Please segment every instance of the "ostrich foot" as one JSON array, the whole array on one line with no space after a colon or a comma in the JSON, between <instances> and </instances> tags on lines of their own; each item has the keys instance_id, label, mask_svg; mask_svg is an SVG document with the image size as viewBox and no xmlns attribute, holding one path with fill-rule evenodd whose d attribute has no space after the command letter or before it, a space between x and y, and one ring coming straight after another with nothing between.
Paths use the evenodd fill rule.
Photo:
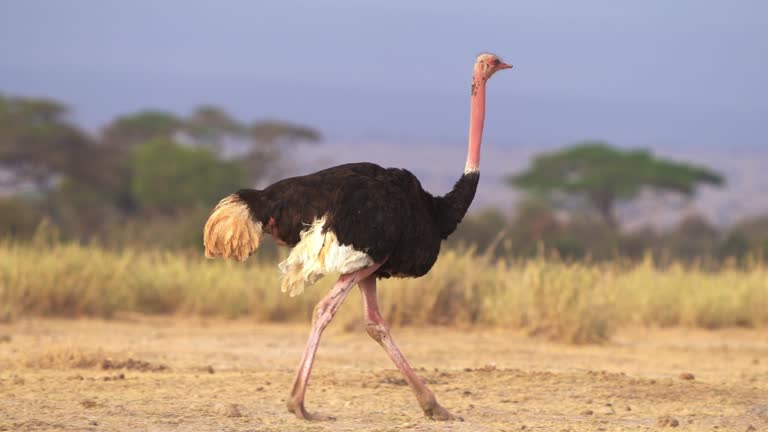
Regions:
<instances>
[{"instance_id":1,"label":"ostrich foot","mask_svg":"<svg viewBox=\"0 0 768 432\"><path fill-rule=\"evenodd\" d=\"M431 409L425 410L425 415L432 420L441 421L464 421L462 417L452 415L447 409L436 403Z\"/></svg>"},{"instance_id":2,"label":"ostrich foot","mask_svg":"<svg viewBox=\"0 0 768 432\"><path fill-rule=\"evenodd\" d=\"M309 421L332 421L337 419L332 416L325 415L314 413L316 414L309 413L304 407L303 402L298 402L289 401L287 404L288 411L296 415L297 418Z\"/></svg>"}]
</instances>

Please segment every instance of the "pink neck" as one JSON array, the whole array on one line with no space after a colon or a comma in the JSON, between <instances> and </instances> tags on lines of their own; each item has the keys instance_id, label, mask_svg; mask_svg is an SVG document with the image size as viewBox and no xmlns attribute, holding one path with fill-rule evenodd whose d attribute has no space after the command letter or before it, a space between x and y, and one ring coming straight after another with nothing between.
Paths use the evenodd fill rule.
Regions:
<instances>
[{"instance_id":1,"label":"pink neck","mask_svg":"<svg viewBox=\"0 0 768 432\"><path fill-rule=\"evenodd\" d=\"M484 121L485 113L486 79L474 76L472 90L469 135L468 153L464 173L478 172L480 164L480 152Z\"/></svg>"}]
</instances>

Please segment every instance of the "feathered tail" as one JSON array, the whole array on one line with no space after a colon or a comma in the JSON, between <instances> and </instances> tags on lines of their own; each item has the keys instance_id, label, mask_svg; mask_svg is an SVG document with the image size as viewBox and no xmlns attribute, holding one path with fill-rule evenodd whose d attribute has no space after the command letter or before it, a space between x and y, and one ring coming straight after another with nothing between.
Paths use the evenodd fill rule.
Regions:
<instances>
[{"instance_id":1,"label":"feathered tail","mask_svg":"<svg viewBox=\"0 0 768 432\"><path fill-rule=\"evenodd\" d=\"M221 200L211 213L204 227L204 244L206 257L211 258L221 257L235 259L242 262L258 249L263 234L261 222L254 221L247 203L237 194L232 194Z\"/></svg>"}]
</instances>

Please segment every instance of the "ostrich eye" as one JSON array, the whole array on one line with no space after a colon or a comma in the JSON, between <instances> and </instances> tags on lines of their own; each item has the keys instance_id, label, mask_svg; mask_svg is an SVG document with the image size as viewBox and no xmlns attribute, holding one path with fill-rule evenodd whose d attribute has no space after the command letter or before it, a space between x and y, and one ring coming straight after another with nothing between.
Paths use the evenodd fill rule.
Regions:
<instances>
[{"instance_id":1,"label":"ostrich eye","mask_svg":"<svg viewBox=\"0 0 768 432\"><path fill-rule=\"evenodd\" d=\"M496 59L492 62L494 66L498 66L500 64L500 60L498 59Z\"/></svg>"}]
</instances>

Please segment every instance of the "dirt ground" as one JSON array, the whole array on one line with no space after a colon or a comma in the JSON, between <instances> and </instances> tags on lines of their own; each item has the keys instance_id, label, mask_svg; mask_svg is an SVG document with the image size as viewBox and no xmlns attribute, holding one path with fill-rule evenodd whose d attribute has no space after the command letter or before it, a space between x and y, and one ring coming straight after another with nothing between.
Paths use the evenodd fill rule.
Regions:
<instances>
[{"instance_id":1,"label":"dirt ground","mask_svg":"<svg viewBox=\"0 0 768 432\"><path fill-rule=\"evenodd\" d=\"M445 423L425 420L411 392L381 348L361 329L347 330L332 324L322 341L306 400L308 410L336 416L335 422L309 423L297 420L285 410L285 402L308 330L308 325L266 325L243 321L137 318L108 321L92 320L24 320L0 326L0 430L7 431L394 431L476 431L489 430L564 431L675 430L768 431L768 335L755 330L627 330L616 336L611 344L600 346L567 346L530 338L520 333L488 329L407 328L394 330L395 339L445 407L465 421Z\"/></svg>"}]
</instances>

